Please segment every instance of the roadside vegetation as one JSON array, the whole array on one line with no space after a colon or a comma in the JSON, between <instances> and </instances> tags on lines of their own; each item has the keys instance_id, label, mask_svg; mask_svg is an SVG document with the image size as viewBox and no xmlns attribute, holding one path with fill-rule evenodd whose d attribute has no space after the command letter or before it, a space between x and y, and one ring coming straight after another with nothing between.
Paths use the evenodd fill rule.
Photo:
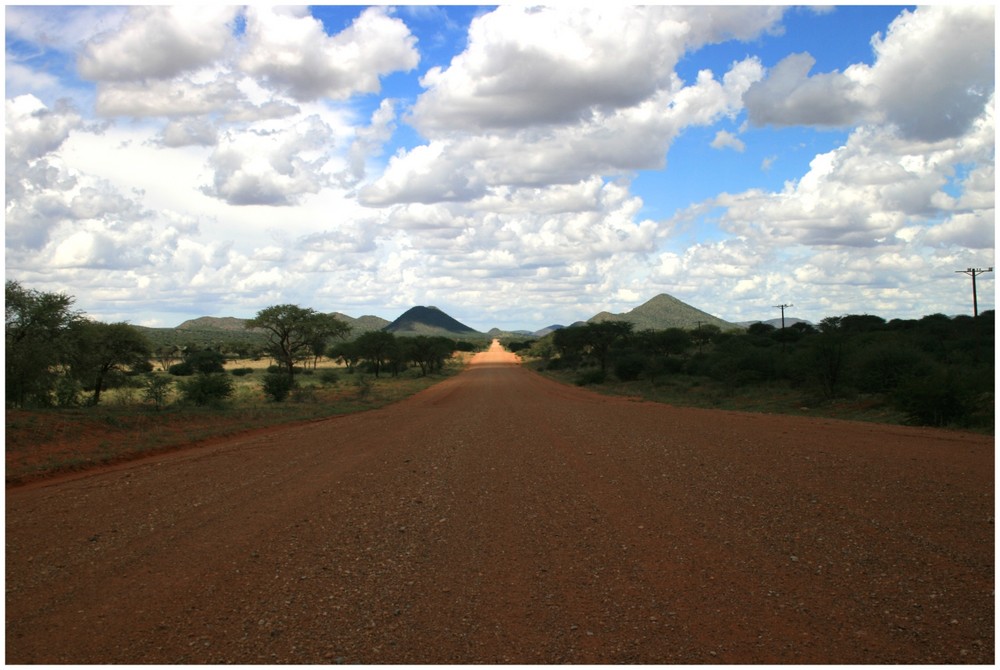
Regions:
<instances>
[{"instance_id":1,"label":"roadside vegetation","mask_svg":"<svg viewBox=\"0 0 1000 670\"><path fill-rule=\"evenodd\" d=\"M278 425L315 420L380 407L412 395L463 369L469 354L483 345L430 336L397 337L390 333L364 333L352 340L347 324L313 310L292 305L278 305L261 310L247 325L257 334L251 345L239 332L229 339L223 332L210 344L201 339L156 346L142 330L124 323L102 324L73 309L72 296L40 292L6 281L6 479L8 484L63 471L81 469L177 448L200 441Z\"/></svg>"},{"instance_id":2,"label":"roadside vegetation","mask_svg":"<svg viewBox=\"0 0 1000 670\"><path fill-rule=\"evenodd\" d=\"M976 318L935 314L916 320L888 320L872 315L850 315L826 318L815 327L802 322L783 329L758 323L744 330L725 332L714 326L635 332L628 322L601 322L562 329L536 341L507 341L507 346L527 359L533 367L556 380L592 387L598 391L687 406L808 415L993 432L995 399L994 316L992 309Z\"/></svg>"}]
</instances>

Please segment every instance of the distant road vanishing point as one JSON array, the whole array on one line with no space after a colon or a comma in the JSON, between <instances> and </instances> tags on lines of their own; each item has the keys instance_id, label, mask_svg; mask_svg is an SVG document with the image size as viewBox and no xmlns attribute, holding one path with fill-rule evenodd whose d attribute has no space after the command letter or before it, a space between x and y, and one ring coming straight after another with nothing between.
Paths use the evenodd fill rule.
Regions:
<instances>
[{"instance_id":1,"label":"distant road vanishing point","mask_svg":"<svg viewBox=\"0 0 1000 670\"><path fill-rule=\"evenodd\" d=\"M992 436L828 420L679 408L599 395L552 382L520 366L516 357L495 344L460 374L391 407L202 446L101 471L6 490L6 662L11 663L434 663L992 663L994 659L994 449Z\"/></svg>"}]
</instances>

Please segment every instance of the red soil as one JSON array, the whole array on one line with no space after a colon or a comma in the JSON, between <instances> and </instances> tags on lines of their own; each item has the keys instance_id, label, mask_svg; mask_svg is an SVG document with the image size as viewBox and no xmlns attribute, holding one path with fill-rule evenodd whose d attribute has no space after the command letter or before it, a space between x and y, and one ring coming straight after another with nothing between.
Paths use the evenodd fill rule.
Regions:
<instances>
[{"instance_id":1,"label":"red soil","mask_svg":"<svg viewBox=\"0 0 1000 670\"><path fill-rule=\"evenodd\" d=\"M556 384L519 367L515 357L495 349L477 357L465 372L409 399L379 410L226 440L98 471L8 489L6 499L6 662L13 663L992 663L994 659L994 440L990 436L837 421L679 408L607 397Z\"/></svg>"}]
</instances>

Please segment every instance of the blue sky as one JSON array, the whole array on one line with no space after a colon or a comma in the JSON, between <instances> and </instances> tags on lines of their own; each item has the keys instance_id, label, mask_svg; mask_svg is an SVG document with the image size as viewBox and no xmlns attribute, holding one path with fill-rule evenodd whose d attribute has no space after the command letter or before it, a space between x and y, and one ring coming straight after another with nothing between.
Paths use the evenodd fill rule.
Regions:
<instances>
[{"instance_id":1,"label":"blue sky","mask_svg":"<svg viewBox=\"0 0 1000 670\"><path fill-rule=\"evenodd\" d=\"M248 317L277 302L392 319L413 305L435 305L475 328L530 329L585 319L600 311L622 312L664 292L729 321L774 318L777 304L794 304L788 315L811 320L855 312L898 318L971 312L969 278L954 271L994 265L995 39L993 6L600 6L415 6L221 7L205 6L8 6L6 10L6 277L36 289L71 293L78 308L101 320L169 327L202 315ZM993 275L979 277L980 310L994 307Z\"/></svg>"}]
</instances>

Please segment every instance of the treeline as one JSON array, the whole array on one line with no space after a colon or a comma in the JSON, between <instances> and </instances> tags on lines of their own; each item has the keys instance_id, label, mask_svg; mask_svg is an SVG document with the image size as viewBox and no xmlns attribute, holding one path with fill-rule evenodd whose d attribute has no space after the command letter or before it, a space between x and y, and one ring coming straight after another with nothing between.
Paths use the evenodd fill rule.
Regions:
<instances>
[{"instance_id":1,"label":"treeline","mask_svg":"<svg viewBox=\"0 0 1000 670\"><path fill-rule=\"evenodd\" d=\"M815 327L803 322L781 329L760 322L743 331L724 332L712 325L692 330L674 329L634 332L632 324L624 322L593 323L559 330L535 342L512 342L512 350L523 350L542 359L549 369L573 370L580 385L614 381L646 380L656 385L671 377L706 378L732 389L779 386L801 390L804 397L831 399L874 396L903 413L916 425L986 427L994 425L994 312L990 310L976 318L935 314L916 320L888 320L872 315L850 315L826 318Z\"/></svg>"},{"instance_id":2,"label":"treeline","mask_svg":"<svg viewBox=\"0 0 1000 670\"><path fill-rule=\"evenodd\" d=\"M202 406L230 398L234 390L233 376L247 375L249 367L226 372L223 364L235 358L271 358L276 364L261 377L261 389L272 400L283 401L296 386L296 375L312 368L322 356L344 363L349 374L358 371L395 376L412 367L422 375L439 372L455 350L474 351L480 345L432 336L399 337L387 332L366 332L351 340L350 326L330 315L294 305L277 305L263 309L245 325L262 333L259 346L247 347L246 339L221 340L213 346L197 341L154 348L142 329L123 323L106 324L90 319L73 308L74 298L65 294L39 292L9 280L5 283L6 351L6 403L8 407L67 407L98 404L104 390L124 386L142 388L144 398L160 408L175 388L183 401Z\"/></svg>"}]
</instances>

